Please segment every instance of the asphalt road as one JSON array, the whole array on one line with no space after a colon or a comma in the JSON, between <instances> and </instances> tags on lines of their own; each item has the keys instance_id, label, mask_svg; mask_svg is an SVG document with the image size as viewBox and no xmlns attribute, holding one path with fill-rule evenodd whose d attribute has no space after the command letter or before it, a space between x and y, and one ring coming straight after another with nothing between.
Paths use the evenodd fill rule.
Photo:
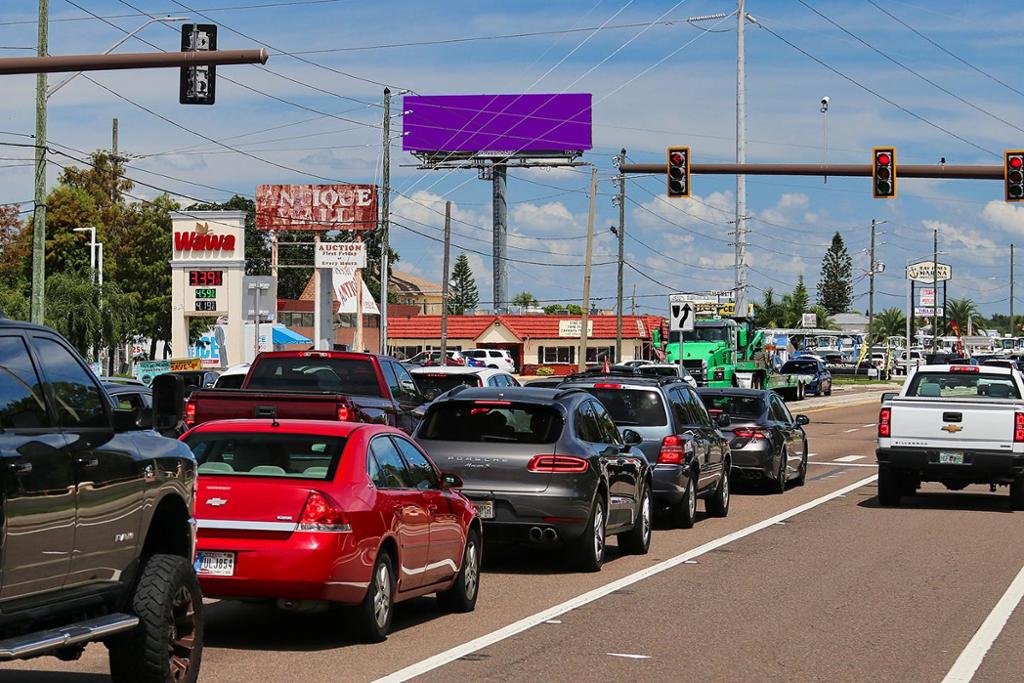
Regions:
<instances>
[{"instance_id":1,"label":"asphalt road","mask_svg":"<svg viewBox=\"0 0 1024 683\"><path fill-rule=\"evenodd\" d=\"M900 509L883 509L877 505L873 451L878 399L824 409L818 400L806 402L811 462L807 485L778 496L754 487L737 490L728 519L699 518L693 530L658 529L649 556L618 556L612 546L609 560L600 574L574 574L559 558L538 550L488 550L477 611L468 615L444 615L426 597L400 606L389 642L372 646L353 644L345 635L345 614L295 615L256 605L221 602L207 606L207 637L202 680L270 683L314 675L319 680L369 681L398 672L393 681L420 674L422 680L693 680L941 681L957 662L976 681L1024 681L1024 607L1004 595L1024 565L1024 513L1010 514L1005 489L994 495L981 486L955 493L930 484ZM5 665L0 681L106 681L105 648L92 644L77 664L47 658Z\"/></svg>"}]
</instances>

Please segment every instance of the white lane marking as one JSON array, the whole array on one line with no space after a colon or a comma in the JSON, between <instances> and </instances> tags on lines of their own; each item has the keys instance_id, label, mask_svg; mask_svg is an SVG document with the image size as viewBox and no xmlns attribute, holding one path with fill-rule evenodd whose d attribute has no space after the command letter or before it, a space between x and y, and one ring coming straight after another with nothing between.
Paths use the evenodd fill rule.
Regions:
<instances>
[{"instance_id":1,"label":"white lane marking","mask_svg":"<svg viewBox=\"0 0 1024 683\"><path fill-rule=\"evenodd\" d=\"M857 431L861 428L853 428L849 429L848 429L843 433L852 433Z\"/></svg>"},{"instance_id":2,"label":"white lane marking","mask_svg":"<svg viewBox=\"0 0 1024 683\"><path fill-rule=\"evenodd\" d=\"M558 625L562 624L562 620L557 620L551 619L553 620L548 620L543 623L550 624Z\"/></svg>"},{"instance_id":3,"label":"white lane marking","mask_svg":"<svg viewBox=\"0 0 1024 683\"><path fill-rule=\"evenodd\" d=\"M972 680L987 653L1003 629L1011 614L1024 597L1024 568L1022 568L1003 595L969 642L941 683L966 683Z\"/></svg>"},{"instance_id":4,"label":"white lane marking","mask_svg":"<svg viewBox=\"0 0 1024 683\"><path fill-rule=\"evenodd\" d=\"M834 462L839 463L848 463L863 459L867 456L859 455L848 455L834 459Z\"/></svg>"},{"instance_id":5,"label":"white lane marking","mask_svg":"<svg viewBox=\"0 0 1024 683\"><path fill-rule=\"evenodd\" d=\"M808 453L808 457L813 457L817 456L817 453L813 452L809 452L811 453Z\"/></svg>"},{"instance_id":6,"label":"white lane marking","mask_svg":"<svg viewBox=\"0 0 1024 683\"><path fill-rule=\"evenodd\" d=\"M378 679L376 683L399 683L421 675L523 632L537 625L595 601L624 588L753 534L835 499L877 480L878 475L874 474L854 483L744 528L713 540L666 560L613 581L537 613L526 617L494 631L432 656Z\"/></svg>"},{"instance_id":7,"label":"white lane marking","mask_svg":"<svg viewBox=\"0 0 1024 683\"><path fill-rule=\"evenodd\" d=\"M636 654L620 653L609 653L611 652L605 654L608 656L640 660L645 659L649 659L652 657L645 655Z\"/></svg>"},{"instance_id":8,"label":"white lane marking","mask_svg":"<svg viewBox=\"0 0 1024 683\"><path fill-rule=\"evenodd\" d=\"M835 467L869 467L873 468L877 467L877 463L852 463L846 462L808 461L808 465L819 465Z\"/></svg>"},{"instance_id":9,"label":"white lane marking","mask_svg":"<svg viewBox=\"0 0 1024 683\"><path fill-rule=\"evenodd\" d=\"M876 423L871 423L863 425L864 428L872 427L876 426Z\"/></svg>"}]
</instances>

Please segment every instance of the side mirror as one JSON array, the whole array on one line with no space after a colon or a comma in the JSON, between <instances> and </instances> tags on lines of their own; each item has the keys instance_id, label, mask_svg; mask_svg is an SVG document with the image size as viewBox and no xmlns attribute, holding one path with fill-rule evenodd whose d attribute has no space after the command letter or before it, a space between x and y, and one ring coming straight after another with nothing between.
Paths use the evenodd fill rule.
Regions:
<instances>
[{"instance_id":1,"label":"side mirror","mask_svg":"<svg viewBox=\"0 0 1024 683\"><path fill-rule=\"evenodd\" d=\"M625 445L630 447L638 445L642 443L643 439L639 433L632 429L627 429L622 430L622 435Z\"/></svg>"},{"instance_id":2,"label":"side mirror","mask_svg":"<svg viewBox=\"0 0 1024 683\"><path fill-rule=\"evenodd\" d=\"M171 374L162 374L155 377L152 384L153 428L161 432L175 430L183 420L185 395L183 377Z\"/></svg>"},{"instance_id":3,"label":"side mirror","mask_svg":"<svg viewBox=\"0 0 1024 683\"><path fill-rule=\"evenodd\" d=\"M721 428L725 428L731 426L731 417L727 414L723 413L718 416L716 423L717 427Z\"/></svg>"},{"instance_id":4,"label":"side mirror","mask_svg":"<svg viewBox=\"0 0 1024 683\"><path fill-rule=\"evenodd\" d=\"M810 420L808 416L803 414L799 414L795 416L795 421L797 425L802 426L809 424Z\"/></svg>"},{"instance_id":5,"label":"side mirror","mask_svg":"<svg viewBox=\"0 0 1024 683\"><path fill-rule=\"evenodd\" d=\"M123 432L137 430L140 428L137 422L136 411L132 408L115 408L113 411L113 427L115 432Z\"/></svg>"},{"instance_id":6,"label":"side mirror","mask_svg":"<svg viewBox=\"0 0 1024 683\"><path fill-rule=\"evenodd\" d=\"M464 483L462 479L458 474L452 473L443 473L442 478L442 485L444 489L459 489L463 487Z\"/></svg>"},{"instance_id":7,"label":"side mirror","mask_svg":"<svg viewBox=\"0 0 1024 683\"><path fill-rule=\"evenodd\" d=\"M881 402L884 403L898 396L898 392L883 392L881 395Z\"/></svg>"},{"instance_id":8,"label":"side mirror","mask_svg":"<svg viewBox=\"0 0 1024 683\"><path fill-rule=\"evenodd\" d=\"M153 429L153 412L151 408L143 408L138 412L136 423L138 429Z\"/></svg>"}]
</instances>

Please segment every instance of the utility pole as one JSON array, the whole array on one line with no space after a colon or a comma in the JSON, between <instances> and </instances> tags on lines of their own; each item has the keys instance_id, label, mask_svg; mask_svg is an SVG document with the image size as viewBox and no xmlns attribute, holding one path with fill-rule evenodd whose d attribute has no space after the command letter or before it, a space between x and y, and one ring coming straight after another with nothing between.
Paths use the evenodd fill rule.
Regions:
<instances>
[{"instance_id":1,"label":"utility pole","mask_svg":"<svg viewBox=\"0 0 1024 683\"><path fill-rule=\"evenodd\" d=\"M507 286L508 282L506 256L507 224L507 202L506 198L507 168L503 163L495 163L492 168L493 240L492 254L493 258L493 299L496 313L505 313L507 304Z\"/></svg>"},{"instance_id":2,"label":"utility pole","mask_svg":"<svg viewBox=\"0 0 1024 683\"><path fill-rule=\"evenodd\" d=\"M380 245L381 251L380 264L381 270L379 279L380 285L380 313L379 324L380 350L381 354L387 354L388 324L389 261L389 210L390 188L390 102L391 92L389 88L385 86L383 105L383 148L381 214L380 223Z\"/></svg>"},{"instance_id":3,"label":"utility pole","mask_svg":"<svg viewBox=\"0 0 1024 683\"><path fill-rule=\"evenodd\" d=\"M592 169L588 222L588 229L586 243L581 326L579 348L578 368L580 372L586 369L586 354L588 339L588 331L590 300L590 291L592 260L592 247L594 224L596 209L597 179L597 169L595 165Z\"/></svg>"},{"instance_id":4,"label":"utility pole","mask_svg":"<svg viewBox=\"0 0 1024 683\"><path fill-rule=\"evenodd\" d=\"M447 337L448 307L450 280L449 264L450 254L451 220L451 202L446 200L445 211L444 244L443 267L442 296L441 325L441 366L447 365Z\"/></svg>"},{"instance_id":5,"label":"utility pole","mask_svg":"<svg viewBox=\"0 0 1024 683\"><path fill-rule=\"evenodd\" d=\"M746 317L747 308L746 301L746 229L745 225L746 209L745 175L736 175L736 197L735 218L736 222L735 269L735 309L737 317ZM737 21L737 62L736 85L736 164L745 163L745 43L744 32L746 20L745 0L738 0Z\"/></svg>"},{"instance_id":6,"label":"utility pole","mask_svg":"<svg viewBox=\"0 0 1024 683\"><path fill-rule=\"evenodd\" d=\"M1014 337L1014 246L1010 244L1010 336Z\"/></svg>"},{"instance_id":7,"label":"utility pole","mask_svg":"<svg viewBox=\"0 0 1024 683\"><path fill-rule=\"evenodd\" d=\"M632 290L631 311L631 315L636 316L637 314L636 291L636 285L635 281Z\"/></svg>"},{"instance_id":8,"label":"utility pole","mask_svg":"<svg viewBox=\"0 0 1024 683\"><path fill-rule=\"evenodd\" d=\"M937 257L938 253L937 242L937 228L933 232L933 306L932 339L932 349L935 353L938 349L938 327L937 304L938 300L937 291Z\"/></svg>"},{"instance_id":9,"label":"utility pole","mask_svg":"<svg viewBox=\"0 0 1024 683\"><path fill-rule=\"evenodd\" d=\"M114 117L112 120L112 142L111 153L116 163L118 156L118 141L119 129L118 131L119 123L118 118Z\"/></svg>"},{"instance_id":10,"label":"utility pole","mask_svg":"<svg viewBox=\"0 0 1024 683\"><path fill-rule=\"evenodd\" d=\"M35 127L35 161L33 231L31 322L38 324L44 324L45 253L46 189L46 102L47 78L46 73L37 73ZM37 54L39 58L46 58L48 50L48 0L39 0L38 11Z\"/></svg>"},{"instance_id":11,"label":"utility pole","mask_svg":"<svg viewBox=\"0 0 1024 683\"><path fill-rule=\"evenodd\" d=\"M873 334L874 306L874 287L875 265L876 261L875 257L876 239L876 220L872 218L871 225L870 248L870 260L868 273L869 279L869 321L868 330L869 336Z\"/></svg>"},{"instance_id":12,"label":"utility pole","mask_svg":"<svg viewBox=\"0 0 1024 683\"><path fill-rule=\"evenodd\" d=\"M622 362L623 312L623 294L625 230L625 198L626 178L624 174L619 173L619 193L618 197L619 219L617 232L618 242L617 284L616 333L615 360L618 364ZM626 153L626 148L620 150L620 159L625 163Z\"/></svg>"}]
</instances>

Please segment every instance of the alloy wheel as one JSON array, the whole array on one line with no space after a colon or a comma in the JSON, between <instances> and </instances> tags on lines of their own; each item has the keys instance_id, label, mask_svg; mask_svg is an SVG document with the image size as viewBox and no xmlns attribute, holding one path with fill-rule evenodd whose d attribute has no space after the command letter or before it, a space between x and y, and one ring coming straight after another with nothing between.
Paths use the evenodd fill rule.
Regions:
<instances>
[{"instance_id":1,"label":"alloy wheel","mask_svg":"<svg viewBox=\"0 0 1024 683\"><path fill-rule=\"evenodd\" d=\"M389 572L387 566L381 563L378 569L375 580L374 612L374 616L377 626L383 629L387 624L390 610L391 594L391 584Z\"/></svg>"},{"instance_id":2,"label":"alloy wheel","mask_svg":"<svg viewBox=\"0 0 1024 683\"><path fill-rule=\"evenodd\" d=\"M191 666L195 644L195 632L196 628L194 599L191 591L185 586L181 586L175 596L172 608L172 622L169 626L169 664L168 681L180 681L187 680Z\"/></svg>"},{"instance_id":3,"label":"alloy wheel","mask_svg":"<svg viewBox=\"0 0 1024 683\"><path fill-rule=\"evenodd\" d=\"M651 535L651 503L650 496L648 493L644 498L641 510L641 520L644 543L648 543Z\"/></svg>"},{"instance_id":4,"label":"alloy wheel","mask_svg":"<svg viewBox=\"0 0 1024 683\"><path fill-rule=\"evenodd\" d=\"M693 475L691 475L688 485L688 509L691 520L696 515L696 498L695 485L693 479Z\"/></svg>"},{"instance_id":5,"label":"alloy wheel","mask_svg":"<svg viewBox=\"0 0 1024 683\"><path fill-rule=\"evenodd\" d=\"M479 570L477 547L475 540L471 539L466 549L465 566L465 592L467 597L471 600L476 594L478 584Z\"/></svg>"},{"instance_id":6,"label":"alloy wheel","mask_svg":"<svg viewBox=\"0 0 1024 683\"><path fill-rule=\"evenodd\" d=\"M730 477L727 471L726 473L723 473L721 485L722 489L722 506L724 509L728 509L729 498L730 494L729 483Z\"/></svg>"},{"instance_id":7,"label":"alloy wheel","mask_svg":"<svg viewBox=\"0 0 1024 683\"><path fill-rule=\"evenodd\" d=\"M605 541L605 532L602 507L600 504L596 506L594 514L594 556L599 559L603 558Z\"/></svg>"}]
</instances>

